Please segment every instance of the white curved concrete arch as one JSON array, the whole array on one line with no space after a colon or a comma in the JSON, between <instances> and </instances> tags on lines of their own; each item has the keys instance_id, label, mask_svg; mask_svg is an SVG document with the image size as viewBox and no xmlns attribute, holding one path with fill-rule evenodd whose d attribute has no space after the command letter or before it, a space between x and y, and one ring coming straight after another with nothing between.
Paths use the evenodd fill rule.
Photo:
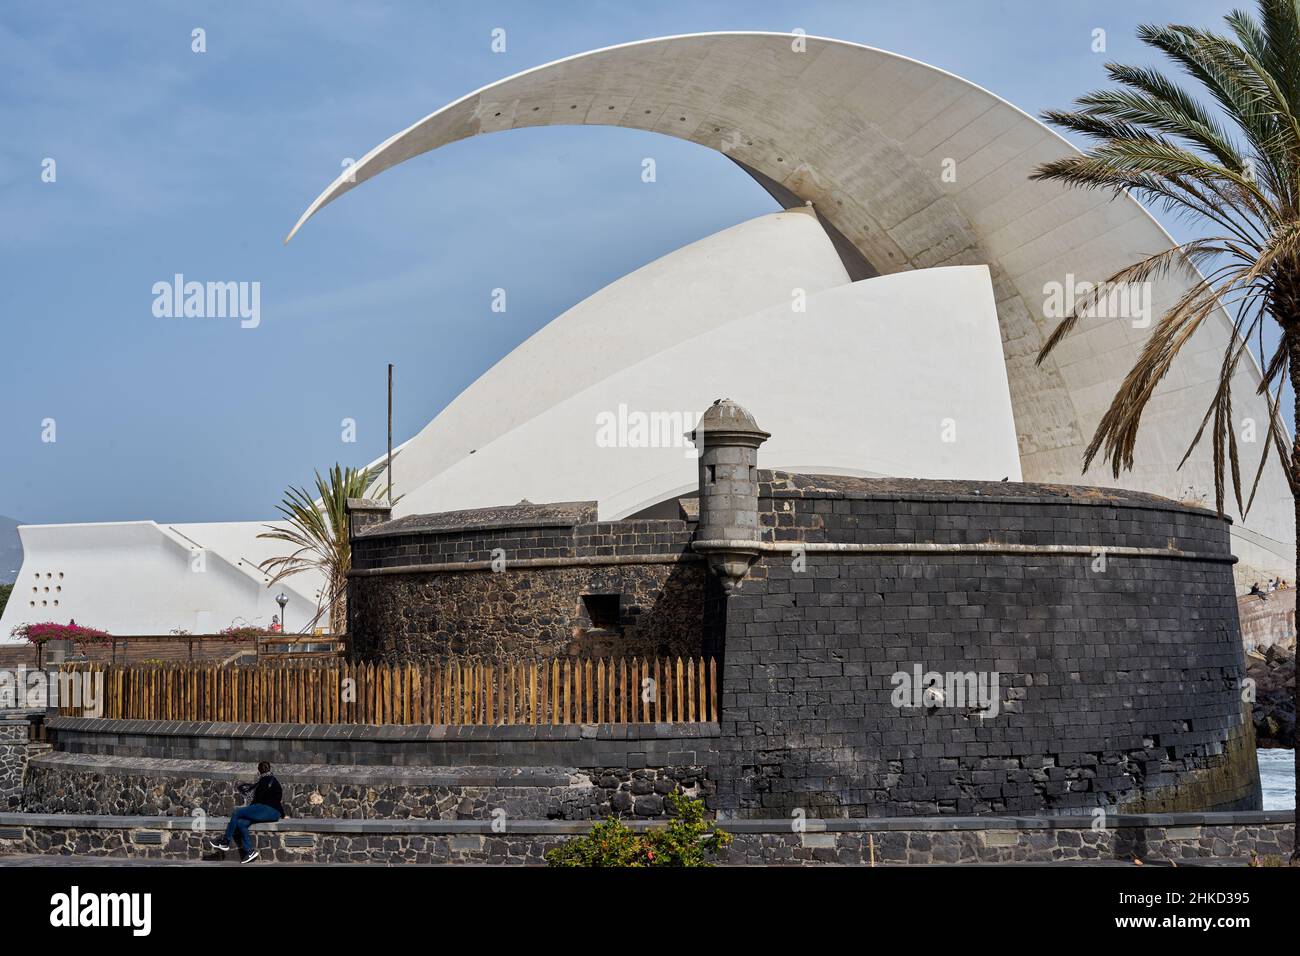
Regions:
<instances>
[{"instance_id":1,"label":"white curved concrete arch","mask_svg":"<svg viewBox=\"0 0 1300 956\"><path fill-rule=\"evenodd\" d=\"M701 332L572 394L434 476L401 501L404 514L472 508L521 500L561 500L565 496L598 501L602 520L618 519L697 487L695 448L681 439L716 396L743 394L757 420L773 435L763 447L763 466L804 472L861 476L908 475L930 478L1020 479L1020 468L992 289L985 266L922 270L840 285L808 296L805 311L794 315L788 302L777 302L760 311ZM664 428L648 430L679 440L675 445L638 446L633 429L622 430L631 441L610 445L599 432L601 419L633 422L636 413L659 415ZM520 468L518 462L539 462L538 467Z\"/></svg>"},{"instance_id":2,"label":"white curved concrete arch","mask_svg":"<svg viewBox=\"0 0 1300 956\"><path fill-rule=\"evenodd\" d=\"M1073 149L1061 137L990 92L942 70L884 51L833 39L762 33L715 33L653 39L589 52L538 67L482 88L427 116L374 149L316 198L290 234L330 201L395 164L443 145L480 134L532 126L566 124L609 125L661 132L717 149L808 201L882 274L945 265L988 264L993 282L1024 475L1028 480L1107 483L1183 498L1213 493L1210 451L1202 448L1181 472L1175 469L1211 398L1219 358L1232 333L1230 319L1221 312L1177 364L1154 398L1136 452L1136 468L1115 480L1100 465L1081 477L1082 454L1110 397L1137 355L1146 333L1128 317L1090 319L1040 368L1033 359L1055 318L1043 315L1049 284L1102 280L1143 255L1169 247L1171 239L1137 202L1027 180L1034 168ZM1280 465L1267 470L1254 511L1236 530L1242 562L1277 574L1294 568L1294 523L1290 495ZM1237 410L1262 428L1268 411L1254 392L1260 370L1250 362L1238 374ZM1154 317L1171 304L1191 280L1176 277L1155 287L1149 306Z\"/></svg>"}]
</instances>

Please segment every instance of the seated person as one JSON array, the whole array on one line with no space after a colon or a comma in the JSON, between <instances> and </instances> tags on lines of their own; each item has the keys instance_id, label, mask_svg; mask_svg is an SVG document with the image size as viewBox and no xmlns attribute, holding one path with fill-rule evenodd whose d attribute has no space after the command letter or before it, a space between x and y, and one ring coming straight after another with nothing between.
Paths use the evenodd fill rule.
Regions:
<instances>
[{"instance_id":1,"label":"seated person","mask_svg":"<svg viewBox=\"0 0 1300 956\"><path fill-rule=\"evenodd\" d=\"M248 863L260 856L253 847L249 829L250 824L276 822L284 816L281 785L271 773L270 762L263 761L258 764L258 779L253 783L242 783L237 785L239 792L245 794L252 790L252 797L249 804L236 810L231 816L223 838L211 840L212 850L224 853L230 850L233 836L238 833L243 854L240 862Z\"/></svg>"}]
</instances>

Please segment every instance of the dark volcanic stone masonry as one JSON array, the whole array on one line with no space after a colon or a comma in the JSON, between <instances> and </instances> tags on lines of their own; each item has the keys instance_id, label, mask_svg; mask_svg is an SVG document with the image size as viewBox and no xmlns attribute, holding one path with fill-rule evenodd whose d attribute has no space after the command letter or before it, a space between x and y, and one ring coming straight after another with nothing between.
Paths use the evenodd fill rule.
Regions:
<instances>
[{"instance_id":1,"label":"dark volcanic stone masonry","mask_svg":"<svg viewBox=\"0 0 1300 956\"><path fill-rule=\"evenodd\" d=\"M1051 486L939 482L889 482L762 473L760 520L770 540L807 544L806 554L765 553L727 605L719 805L742 815L775 816L800 809L812 816L1081 811L1101 804L1149 810L1257 808L1260 800L1251 726L1243 719L1242 670L1226 522L1209 513L1147 496ZM925 671L998 673L1001 712L985 719L973 708L894 707L890 675L917 665ZM817 544L935 546L923 551L816 551ZM1007 553L970 551L989 543L1013 546ZM1163 552L1160 556L1126 556L1125 547ZM1095 554L1112 549L1102 570Z\"/></svg>"},{"instance_id":2,"label":"dark volcanic stone masonry","mask_svg":"<svg viewBox=\"0 0 1300 956\"><path fill-rule=\"evenodd\" d=\"M805 831L797 832L784 820L739 821L727 827L734 839L719 861L734 864L820 865L1122 861L1203 861L1211 858L1247 862L1255 855L1276 862L1289 852L1293 839L1290 813L1156 815L1114 819L1106 830L1094 829L1086 818L899 818L875 821L809 821ZM546 851L589 829L588 822L509 821L504 825L470 821L406 821L288 820L275 824L254 826L250 832L263 859L290 862L333 862L390 864L471 863L541 865ZM224 826L225 819L192 820L0 814L0 855L39 853L149 859L197 859L207 852L202 841Z\"/></svg>"},{"instance_id":3,"label":"dark volcanic stone masonry","mask_svg":"<svg viewBox=\"0 0 1300 956\"><path fill-rule=\"evenodd\" d=\"M25 719L0 719L0 811L20 808L22 797L24 776L29 757L29 722Z\"/></svg>"},{"instance_id":4,"label":"dark volcanic stone masonry","mask_svg":"<svg viewBox=\"0 0 1300 956\"><path fill-rule=\"evenodd\" d=\"M557 655L695 655L701 652L700 615L709 573L690 549L691 526L683 521L597 522L593 502L542 506L528 505L404 518L371 526L353 538L353 571L349 586L349 623L355 651L373 659L408 660L449 655L542 657ZM601 599L613 601L608 619L602 617Z\"/></svg>"},{"instance_id":5,"label":"dark volcanic stone masonry","mask_svg":"<svg viewBox=\"0 0 1300 956\"><path fill-rule=\"evenodd\" d=\"M354 649L363 656L388 659L455 654L713 654L721 660L721 718L694 759L650 759L645 741L608 741L600 759L547 761L540 755L575 746L570 740L503 742L502 759L522 766L707 767L722 816L759 818L1088 812L1094 806L1145 811L1253 809L1261 803L1252 731L1242 698L1243 665L1227 521L1205 510L1138 493L1035 484L833 478L758 471L753 567L729 596L694 545L695 522L686 520L597 521L593 503L529 504L386 521L381 505L355 510L349 609ZM898 701L897 674L960 674L997 689L994 701ZM394 742L393 762L407 762L406 745ZM436 745L449 762L457 759L450 741ZM627 760L608 756L623 746Z\"/></svg>"},{"instance_id":6,"label":"dark volcanic stone masonry","mask_svg":"<svg viewBox=\"0 0 1300 956\"><path fill-rule=\"evenodd\" d=\"M275 772L284 789L283 802L289 817L318 819L545 820L599 820L614 815L646 819L665 817L665 796L674 793L711 802L714 788L704 767L543 767L513 768L464 766L389 768L337 765L276 765ZM234 785L251 777L247 767L222 761L53 753L32 760L27 770L22 809L31 813L102 814L117 816L225 816L243 803Z\"/></svg>"},{"instance_id":7,"label":"dark volcanic stone masonry","mask_svg":"<svg viewBox=\"0 0 1300 956\"><path fill-rule=\"evenodd\" d=\"M1251 723L1243 719L1242 665L1227 522L1206 511L1135 492L1030 484L835 478L759 471L759 558L738 590L727 598L691 548L692 524L684 521L596 522L592 504L530 505L372 522L355 536L350 610L357 649L379 657L513 651L580 654L708 652L722 657L722 710L714 773L719 810L734 816L862 816L1084 811L1097 806L1158 810L1254 808L1260 801ZM895 706L895 674L915 669L998 679L996 716L973 706ZM617 595L618 622L602 629L588 614L589 594ZM495 550L506 558L505 571L487 568Z\"/></svg>"},{"instance_id":8,"label":"dark volcanic stone masonry","mask_svg":"<svg viewBox=\"0 0 1300 956\"><path fill-rule=\"evenodd\" d=\"M354 579L350 614L367 621L365 633L379 636L356 649L374 659L403 661L442 656L524 657L624 655L688 656L700 654L700 614L707 572L699 562L637 566L532 568L503 574L488 571L426 575L416 574ZM620 604L618 633L595 629L585 611L581 594L612 594Z\"/></svg>"}]
</instances>

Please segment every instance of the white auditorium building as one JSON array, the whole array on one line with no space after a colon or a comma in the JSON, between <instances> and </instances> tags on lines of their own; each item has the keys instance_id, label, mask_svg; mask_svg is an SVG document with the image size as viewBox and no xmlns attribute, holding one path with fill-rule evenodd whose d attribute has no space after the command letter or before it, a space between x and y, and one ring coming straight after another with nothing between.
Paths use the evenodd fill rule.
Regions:
<instances>
[{"instance_id":1,"label":"white auditorium building","mask_svg":"<svg viewBox=\"0 0 1300 956\"><path fill-rule=\"evenodd\" d=\"M394 462L395 516L532 501L597 500L602 518L676 514L675 500L697 487L694 451L682 441L644 441L630 420L701 412L723 395L741 402L774 436L763 448L764 467L814 474L1025 481L1124 487L1214 505L1209 442L1177 467L1212 397L1232 321L1219 312L1183 353L1147 408L1134 469L1115 478L1103 464L1081 474L1083 451L1151 326L1129 309L1088 318L1039 366L1036 354L1059 318L1059 297L1173 243L1138 202L1028 179L1037 166L1073 150L1061 137L1012 105L960 77L895 54L839 40L764 33L715 33L648 40L580 54L503 79L437 110L377 146L315 199L289 237L331 201L402 161L471 136L542 125L607 125L659 132L722 151L773 195L779 210L697 240L621 278L560 315L489 369L402 447ZM21 527L25 560L0 628L0 640L22 621L75 619L120 634L210 633L234 622L268 623L280 589L288 596L290 629L315 615L320 581L294 576L270 589L257 566L278 544L256 538L266 521L223 524L108 523ZM1253 510L1232 529L1239 581L1294 575L1294 507L1282 468L1274 461L1264 474ZM1250 360L1238 371L1233 407L1265 434L1268 409L1256 392L1261 370ZM1148 290L1151 324L1190 284L1188 276L1172 276ZM621 440L601 439L612 420Z\"/></svg>"}]
</instances>

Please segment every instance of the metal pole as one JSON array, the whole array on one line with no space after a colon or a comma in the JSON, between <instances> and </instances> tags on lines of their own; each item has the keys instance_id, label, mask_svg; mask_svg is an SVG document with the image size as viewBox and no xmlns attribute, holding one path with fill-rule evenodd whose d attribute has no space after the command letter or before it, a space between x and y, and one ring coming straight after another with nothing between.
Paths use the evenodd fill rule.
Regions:
<instances>
[{"instance_id":1,"label":"metal pole","mask_svg":"<svg viewBox=\"0 0 1300 956\"><path fill-rule=\"evenodd\" d=\"M392 435L393 413L393 363L388 363L388 422L387 445L387 487L388 503L392 505L393 493L392 468Z\"/></svg>"}]
</instances>

